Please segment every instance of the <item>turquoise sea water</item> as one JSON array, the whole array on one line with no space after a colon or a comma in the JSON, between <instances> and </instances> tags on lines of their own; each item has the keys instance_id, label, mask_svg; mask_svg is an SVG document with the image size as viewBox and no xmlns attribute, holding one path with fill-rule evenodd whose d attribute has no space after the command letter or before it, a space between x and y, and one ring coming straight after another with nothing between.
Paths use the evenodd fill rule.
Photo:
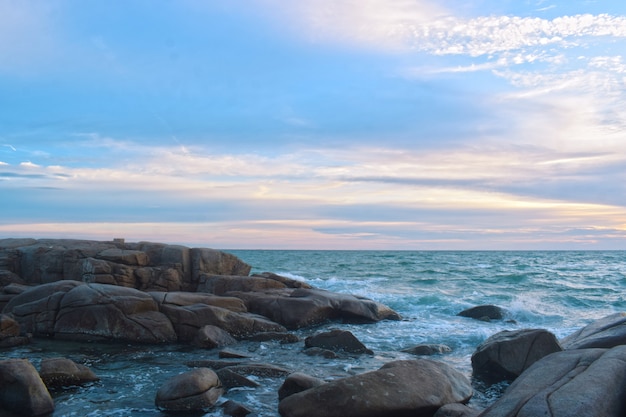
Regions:
<instances>
[{"instance_id":1,"label":"turquoise sea water","mask_svg":"<svg viewBox=\"0 0 626 417\"><path fill-rule=\"evenodd\" d=\"M443 343L454 349L451 353L432 357L452 365L471 377L471 355L478 344L497 331L527 328L546 328L561 338L594 320L619 311L626 311L626 252L455 252L369 251L238 251L229 251L253 266L253 273L269 271L305 281L314 286L334 291L365 296L388 305L402 315L403 321L360 325L331 324L296 332L301 338L329 328L349 329L376 354L372 356L349 357L332 360L302 354L303 342L286 346L271 342L244 342L234 348L251 356L256 362L270 362L327 379L339 378L375 369L390 360L411 358L400 349L424 343ZM89 366L103 379L98 383L56 394L57 411L52 416L162 416L154 407L154 395L166 377L188 370L184 363L190 360L217 358L217 352L181 346L143 346L64 343L40 340L29 346L3 353L3 356L29 357L35 364L45 356L64 356ZM244 404L262 416L277 416L277 391L283 379L260 378L261 388L231 390L224 397ZM496 304L510 312L504 321L483 322L456 316L463 309L481 304ZM482 407L492 402L497 392L479 386L471 404ZM219 417L223 413L217 409L206 415Z\"/></svg>"}]
</instances>

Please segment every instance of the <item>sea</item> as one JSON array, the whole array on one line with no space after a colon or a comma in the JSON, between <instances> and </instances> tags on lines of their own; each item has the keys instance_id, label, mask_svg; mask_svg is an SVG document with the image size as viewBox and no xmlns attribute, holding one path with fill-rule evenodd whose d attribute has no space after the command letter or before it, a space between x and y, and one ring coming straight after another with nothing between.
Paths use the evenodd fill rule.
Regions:
<instances>
[{"instance_id":1,"label":"sea","mask_svg":"<svg viewBox=\"0 0 626 417\"><path fill-rule=\"evenodd\" d=\"M471 356L477 346L490 336L500 331L533 328L547 329L561 339L595 320L614 313L626 311L626 251L310 251L288 250L227 250L252 266L252 274L269 271L306 282L317 288L367 297L390 306L402 316L402 320L356 325L337 322L295 332L303 341L295 344L281 344L277 342L242 342L231 348L248 356L254 362L269 363L329 380L345 377L377 369L388 361L416 358L401 350L420 344L445 344L452 352L433 356L428 359L445 362L471 378ZM155 408L154 400L157 390L167 378L189 370L186 362L205 359L217 359L219 350L208 350L179 345L159 346L65 342L39 339L27 346L1 352L2 357L28 357L36 366L45 357L63 356L88 366L101 378L99 382L54 392L56 410L51 417L72 416L167 416ZM349 330L372 351L373 355L345 355L335 359L303 354L304 337L334 328ZM258 388L236 388L225 393L220 402L232 400L242 404L260 416L278 417L277 392L284 378L250 377L260 384ZM487 322L457 316L462 310L482 304L494 304L507 310L505 320ZM507 384L486 386L475 380L475 393L469 406L484 408L497 399ZM223 416L219 406L197 416Z\"/></svg>"}]
</instances>

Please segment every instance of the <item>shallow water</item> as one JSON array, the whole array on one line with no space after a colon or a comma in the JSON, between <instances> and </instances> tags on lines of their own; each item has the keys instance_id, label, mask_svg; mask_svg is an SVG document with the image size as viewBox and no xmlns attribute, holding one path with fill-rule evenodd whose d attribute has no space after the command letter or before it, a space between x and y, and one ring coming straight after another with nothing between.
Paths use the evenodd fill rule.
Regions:
<instances>
[{"instance_id":1,"label":"shallow water","mask_svg":"<svg viewBox=\"0 0 626 417\"><path fill-rule=\"evenodd\" d=\"M477 345L496 332L507 329L544 328L563 338L593 320L626 309L626 252L420 252L386 251L230 251L253 266L253 272L271 271L305 281L319 288L365 296L388 305L404 316L402 321L360 325L332 324L296 332L301 338L329 328L349 329L376 354L372 356L347 356L334 361L302 354L303 342L287 345L271 342L243 342L232 348L248 355L255 362L267 362L327 379L339 378L375 369L390 360L411 358L399 350L421 343L441 343L452 347L453 353L432 357L450 364L471 377L470 357ZM55 393L56 410L53 416L165 416L154 407L154 398L160 385L169 377L188 370L186 361L217 358L218 351L178 346L143 346L118 344L78 343L37 340L31 345L2 352L2 357L27 357L37 366L42 357L63 356L91 367L102 380L88 386ZM256 378L261 387L231 390L222 398L239 401L262 416L277 416L277 392L283 378ZM505 321L485 322L458 317L458 312L478 304L495 304L507 309L510 314ZM478 387L471 404L477 407L487 406L499 393L502 387ZM220 416L223 412L217 407L205 416Z\"/></svg>"}]
</instances>

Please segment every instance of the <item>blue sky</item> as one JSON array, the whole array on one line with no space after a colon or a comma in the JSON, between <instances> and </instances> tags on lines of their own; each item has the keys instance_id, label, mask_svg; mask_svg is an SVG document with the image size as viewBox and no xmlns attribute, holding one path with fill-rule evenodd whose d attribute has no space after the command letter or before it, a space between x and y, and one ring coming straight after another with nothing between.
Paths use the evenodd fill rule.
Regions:
<instances>
[{"instance_id":1,"label":"blue sky","mask_svg":"<svg viewBox=\"0 0 626 417\"><path fill-rule=\"evenodd\" d=\"M0 236L15 236L150 240L223 248L364 249L626 249L626 4L622 1L297 0L128 1L123 4L101 0L0 1L0 194L2 201Z\"/></svg>"}]
</instances>

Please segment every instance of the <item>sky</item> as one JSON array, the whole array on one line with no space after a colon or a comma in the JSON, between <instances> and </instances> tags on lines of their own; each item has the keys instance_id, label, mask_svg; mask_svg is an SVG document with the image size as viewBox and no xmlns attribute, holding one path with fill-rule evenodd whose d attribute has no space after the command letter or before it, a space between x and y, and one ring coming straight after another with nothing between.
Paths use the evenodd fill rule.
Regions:
<instances>
[{"instance_id":1,"label":"sky","mask_svg":"<svg viewBox=\"0 0 626 417\"><path fill-rule=\"evenodd\" d=\"M626 3L622 0L327 0L127 0L0 0L0 237L14 237L145 240L227 249L575 250L626 249Z\"/></svg>"}]
</instances>

